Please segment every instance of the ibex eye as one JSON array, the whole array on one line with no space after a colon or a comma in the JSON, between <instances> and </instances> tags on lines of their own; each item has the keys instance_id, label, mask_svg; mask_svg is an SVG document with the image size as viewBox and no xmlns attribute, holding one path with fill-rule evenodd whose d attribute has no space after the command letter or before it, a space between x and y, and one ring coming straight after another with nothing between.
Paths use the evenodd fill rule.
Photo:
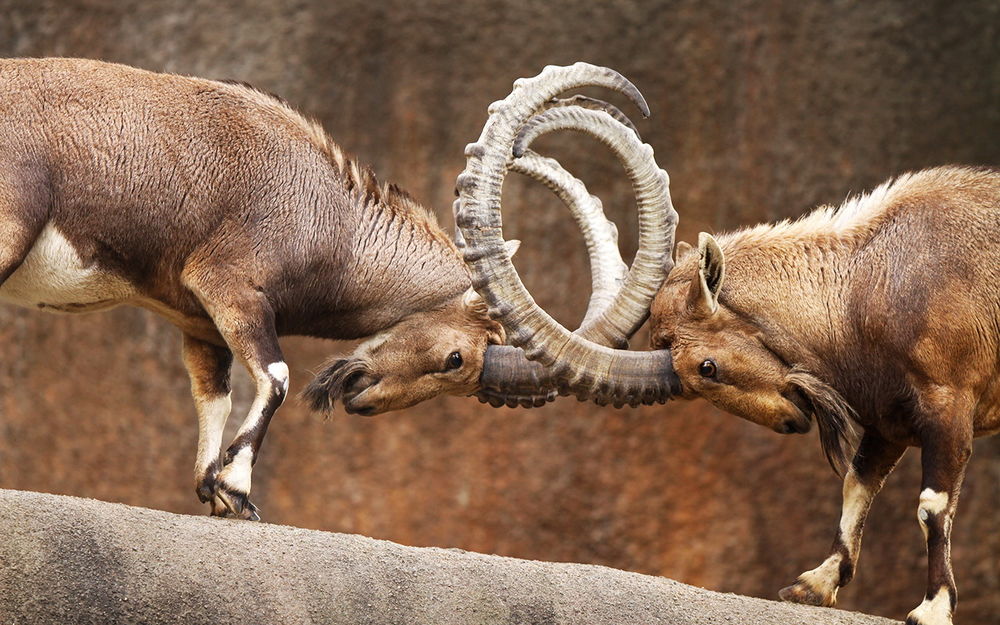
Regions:
<instances>
[{"instance_id":1,"label":"ibex eye","mask_svg":"<svg viewBox=\"0 0 1000 625\"><path fill-rule=\"evenodd\" d=\"M706 360L700 364L699 369L699 373L702 377L709 378L715 378L717 371L717 367L713 360Z\"/></svg>"},{"instance_id":2,"label":"ibex eye","mask_svg":"<svg viewBox=\"0 0 1000 625\"><path fill-rule=\"evenodd\" d=\"M463 364L463 360L460 352L456 351L450 354L446 359L445 367L444 371L448 371L460 368Z\"/></svg>"}]
</instances>

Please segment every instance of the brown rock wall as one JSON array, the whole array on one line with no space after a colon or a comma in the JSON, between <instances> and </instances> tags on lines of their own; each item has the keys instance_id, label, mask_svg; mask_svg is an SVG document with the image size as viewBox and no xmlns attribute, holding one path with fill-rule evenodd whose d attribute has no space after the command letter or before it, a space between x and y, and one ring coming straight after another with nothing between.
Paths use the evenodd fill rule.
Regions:
<instances>
[{"instance_id":1,"label":"brown rock wall","mask_svg":"<svg viewBox=\"0 0 1000 625\"><path fill-rule=\"evenodd\" d=\"M585 60L618 68L640 86L655 115L638 126L671 176L682 238L798 214L819 203L832 203L904 170L950 162L1000 165L1000 7L994 2L573 2L317 1L248 3L0 0L0 54L88 56L165 71L243 79L275 92L322 121L334 138L447 219L464 144L478 136L488 103L507 94L513 78L535 74L545 65ZM537 411L492 410L469 399L449 398L374 419L339 415L325 422L290 401L275 420L255 475L255 499L272 522L375 536L414 545L452 546L527 558L589 562L666 576L710 588L767 597L825 556L839 512L839 483L826 466L815 438L782 438L698 403L619 411L564 400ZM137 309L71 318L0 307L0 486L104 499L199 514L190 479L197 431L175 329ZM842 606L900 618L918 602L923 590L924 550L915 515L920 456L911 450L873 509L857 580L840 594ZM566 215L544 191L513 179L506 193L508 235L525 240L516 262L539 302L566 323L579 319L589 285L584 250ZM977 442L956 524L954 553L964 623L988 623L1000 609L1000 438ZM540 144L598 193L620 226L625 251L635 250L635 220L621 168L586 139L553 137ZM326 356L349 346L292 338L284 342L296 391Z\"/></svg>"}]
</instances>

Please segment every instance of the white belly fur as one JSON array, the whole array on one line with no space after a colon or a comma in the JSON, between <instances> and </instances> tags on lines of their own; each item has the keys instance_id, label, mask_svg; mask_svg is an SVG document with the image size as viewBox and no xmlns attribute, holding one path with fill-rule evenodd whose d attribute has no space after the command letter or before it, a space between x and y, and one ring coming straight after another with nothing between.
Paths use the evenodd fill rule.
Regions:
<instances>
[{"instance_id":1,"label":"white belly fur","mask_svg":"<svg viewBox=\"0 0 1000 625\"><path fill-rule=\"evenodd\" d=\"M52 224L47 223L21 265L0 287L0 300L19 305L62 312L81 312L111 307L136 295L136 290L128 281L117 275L100 269L96 264L85 263L68 239Z\"/></svg>"}]
</instances>

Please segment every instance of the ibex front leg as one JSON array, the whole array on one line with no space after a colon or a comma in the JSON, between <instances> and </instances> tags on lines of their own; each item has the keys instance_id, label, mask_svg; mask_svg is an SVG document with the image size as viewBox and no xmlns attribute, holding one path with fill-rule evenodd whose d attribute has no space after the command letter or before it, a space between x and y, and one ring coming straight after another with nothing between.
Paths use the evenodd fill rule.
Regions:
<instances>
[{"instance_id":1,"label":"ibex front leg","mask_svg":"<svg viewBox=\"0 0 1000 625\"><path fill-rule=\"evenodd\" d=\"M188 285L200 299L232 352L243 362L256 386L256 395L246 418L223 456L223 465L213 483L213 514L228 512L238 517L258 520L257 508L249 500L252 467L256 460L271 417L283 401L288 390L289 376L278 344L273 312L264 294L256 290L245 293L224 292L214 296L203 285L217 282L189 277Z\"/></svg>"},{"instance_id":2,"label":"ibex front leg","mask_svg":"<svg viewBox=\"0 0 1000 625\"><path fill-rule=\"evenodd\" d=\"M906 446L890 443L874 433L865 433L844 480L842 516L830 554L821 565L800 575L794 584L781 590L779 594L782 600L813 605L835 606L837 590L848 583L853 577L860 552L863 527L872 501L905 450Z\"/></svg>"},{"instance_id":3,"label":"ibex front leg","mask_svg":"<svg viewBox=\"0 0 1000 625\"><path fill-rule=\"evenodd\" d=\"M231 408L230 370L233 356L228 348L211 344L185 334L183 340L183 359L191 380L192 392L199 419L199 435L195 474L196 491L202 503L211 502L213 515L224 515L228 509L215 496L216 479L221 467L220 454L224 427Z\"/></svg>"},{"instance_id":4,"label":"ibex front leg","mask_svg":"<svg viewBox=\"0 0 1000 625\"><path fill-rule=\"evenodd\" d=\"M950 536L966 465L972 450L972 429L962 412L947 415L950 419L940 417L926 425L922 434L922 484L917 513L919 524L925 536L928 556L928 584L923 602L908 614L906 625L951 625L952 617L957 601L957 590L953 576L950 553Z\"/></svg>"}]
</instances>

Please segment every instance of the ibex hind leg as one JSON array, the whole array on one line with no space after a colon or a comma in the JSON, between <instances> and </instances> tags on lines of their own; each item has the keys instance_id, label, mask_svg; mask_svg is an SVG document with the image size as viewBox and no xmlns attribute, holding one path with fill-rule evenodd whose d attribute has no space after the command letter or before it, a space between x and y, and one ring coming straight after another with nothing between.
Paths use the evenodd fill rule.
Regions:
<instances>
[{"instance_id":1,"label":"ibex hind leg","mask_svg":"<svg viewBox=\"0 0 1000 625\"><path fill-rule=\"evenodd\" d=\"M213 500L217 498L230 514L241 518L258 519L257 508L249 500L252 467L256 460L271 418L283 401L288 389L288 372L278 344L274 315L265 295L239 281L235 284L228 279L231 271L216 272L210 264L185 272L185 283L200 300L230 349L244 364L256 384L256 395L249 412L223 457L222 467L213 481Z\"/></svg>"},{"instance_id":2,"label":"ibex hind leg","mask_svg":"<svg viewBox=\"0 0 1000 625\"><path fill-rule=\"evenodd\" d=\"M957 590L952 571L950 543L952 526L956 511L958 499L967 463L972 451L972 434L971 419L962 419L971 410L963 405L960 410L952 409L951 419L942 418L928 425L922 436L922 482L917 513L918 521L925 537L928 559L927 587L923 602L907 615L906 625L951 625L957 602ZM961 426L965 423L971 423L966 427Z\"/></svg>"}]
</instances>

